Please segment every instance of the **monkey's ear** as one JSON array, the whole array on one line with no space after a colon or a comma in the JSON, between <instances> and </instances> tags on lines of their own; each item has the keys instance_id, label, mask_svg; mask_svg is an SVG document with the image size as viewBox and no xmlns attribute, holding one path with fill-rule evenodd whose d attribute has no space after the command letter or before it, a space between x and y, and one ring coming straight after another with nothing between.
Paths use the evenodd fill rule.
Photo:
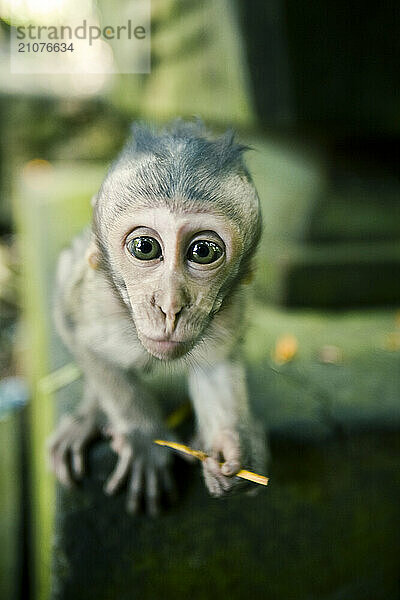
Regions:
<instances>
[{"instance_id":1,"label":"monkey's ear","mask_svg":"<svg viewBox=\"0 0 400 600\"><path fill-rule=\"evenodd\" d=\"M97 269L100 263L100 256L99 251L96 244L94 240L91 240L91 241L86 251L85 257L89 265L92 269Z\"/></svg>"}]
</instances>

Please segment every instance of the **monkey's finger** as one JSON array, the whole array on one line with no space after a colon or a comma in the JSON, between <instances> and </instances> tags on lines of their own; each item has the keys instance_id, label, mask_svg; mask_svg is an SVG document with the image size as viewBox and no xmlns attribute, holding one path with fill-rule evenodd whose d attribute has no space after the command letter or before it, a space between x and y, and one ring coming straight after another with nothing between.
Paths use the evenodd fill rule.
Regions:
<instances>
[{"instance_id":1,"label":"monkey's finger","mask_svg":"<svg viewBox=\"0 0 400 600\"><path fill-rule=\"evenodd\" d=\"M112 495L118 489L128 474L129 468L131 464L133 452L130 446L126 445L121 451L119 455L118 462L114 471L109 479L106 484L105 489L105 494Z\"/></svg>"},{"instance_id":2,"label":"monkey's finger","mask_svg":"<svg viewBox=\"0 0 400 600\"><path fill-rule=\"evenodd\" d=\"M159 485L157 476L155 468L149 467L146 471L146 505L148 514L152 517L156 517L159 513Z\"/></svg>"},{"instance_id":3,"label":"monkey's finger","mask_svg":"<svg viewBox=\"0 0 400 600\"><path fill-rule=\"evenodd\" d=\"M86 442L86 438L81 438L74 441L71 448L71 466L73 474L79 479L83 478L84 472L84 467L83 450Z\"/></svg>"},{"instance_id":4,"label":"monkey's finger","mask_svg":"<svg viewBox=\"0 0 400 600\"><path fill-rule=\"evenodd\" d=\"M53 456L53 469L56 476L60 483L67 487L71 487L74 483L70 473L68 456L69 448L69 444L66 438L55 450Z\"/></svg>"},{"instance_id":5,"label":"monkey's finger","mask_svg":"<svg viewBox=\"0 0 400 600\"><path fill-rule=\"evenodd\" d=\"M126 444L125 438L123 434L117 434L113 433L111 438L110 443L111 448L118 454L122 454L121 453Z\"/></svg>"},{"instance_id":6,"label":"monkey's finger","mask_svg":"<svg viewBox=\"0 0 400 600\"><path fill-rule=\"evenodd\" d=\"M127 511L132 514L136 514L138 512L140 504L140 499L143 487L143 460L139 458L134 462L133 472L130 483L128 492L127 507Z\"/></svg>"},{"instance_id":7,"label":"monkey's finger","mask_svg":"<svg viewBox=\"0 0 400 600\"><path fill-rule=\"evenodd\" d=\"M218 460L212 457L208 457L203 461L203 465L205 469L211 473L213 475L220 475L220 468Z\"/></svg>"},{"instance_id":8,"label":"monkey's finger","mask_svg":"<svg viewBox=\"0 0 400 600\"><path fill-rule=\"evenodd\" d=\"M79 430L73 440L71 446L71 466L73 474L76 478L81 479L84 475L85 471L84 452L86 447L99 431L93 423L86 423L84 427Z\"/></svg>"},{"instance_id":9,"label":"monkey's finger","mask_svg":"<svg viewBox=\"0 0 400 600\"><path fill-rule=\"evenodd\" d=\"M70 415L64 415L61 419L56 430L49 436L46 442L46 448L50 451L56 446L60 444L66 436L67 433L72 423L72 419Z\"/></svg>"},{"instance_id":10,"label":"monkey's finger","mask_svg":"<svg viewBox=\"0 0 400 600\"><path fill-rule=\"evenodd\" d=\"M224 442L222 448L222 453L225 461L221 468L221 471L224 475L229 477L235 475L239 471L241 467L240 454L240 447L238 439L235 436L226 434L224 437Z\"/></svg>"},{"instance_id":11,"label":"monkey's finger","mask_svg":"<svg viewBox=\"0 0 400 600\"><path fill-rule=\"evenodd\" d=\"M203 463L203 471L206 481L211 493L216 496L220 496L225 492L227 492L231 489L233 481L224 476L221 472L220 466L218 461L211 457L208 457Z\"/></svg>"},{"instance_id":12,"label":"monkey's finger","mask_svg":"<svg viewBox=\"0 0 400 600\"><path fill-rule=\"evenodd\" d=\"M218 469L219 473L227 477L231 477L240 471L241 467L241 463L237 460L233 459L227 461L224 451L213 450L211 457L214 461L215 470ZM224 460L223 464L220 460Z\"/></svg>"},{"instance_id":13,"label":"monkey's finger","mask_svg":"<svg viewBox=\"0 0 400 600\"><path fill-rule=\"evenodd\" d=\"M219 480L211 474L204 471L204 477L206 485L207 488L210 494L214 497L219 497L223 495L224 491L221 486Z\"/></svg>"},{"instance_id":14,"label":"monkey's finger","mask_svg":"<svg viewBox=\"0 0 400 600\"><path fill-rule=\"evenodd\" d=\"M207 489L211 495L216 497L222 495L222 491L218 481L216 477L212 474L208 468L207 469L206 461L204 461L202 466L203 470L203 474Z\"/></svg>"},{"instance_id":15,"label":"monkey's finger","mask_svg":"<svg viewBox=\"0 0 400 600\"><path fill-rule=\"evenodd\" d=\"M222 474L228 477L230 477L236 474L240 471L241 467L241 465L239 461L235 460L228 460L221 466L221 470Z\"/></svg>"}]
</instances>

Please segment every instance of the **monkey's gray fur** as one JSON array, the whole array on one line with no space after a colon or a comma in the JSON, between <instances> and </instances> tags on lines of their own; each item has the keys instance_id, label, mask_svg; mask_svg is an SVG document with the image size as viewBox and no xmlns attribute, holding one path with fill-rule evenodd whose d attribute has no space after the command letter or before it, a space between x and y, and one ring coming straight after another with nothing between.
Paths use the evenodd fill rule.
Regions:
<instances>
[{"instance_id":1,"label":"monkey's gray fur","mask_svg":"<svg viewBox=\"0 0 400 600\"><path fill-rule=\"evenodd\" d=\"M82 477L84 470L83 449L99 428L100 416L106 420L112 446L119 458L116 468L106 485L106 493L112 493L128 478L128 509L136 513L144 497L149 514L157 513L162 492L171 493L173 484L169 472L170 452L154 445L153 438L172 438L164 426L162 409L147 384L150 373L161 373L167 364L187 374L189 391L196 415L198 446L212 457L202 464L205 482L212 495L220 496L239 486L234 474L243 466L260 471L264 470L265 450L262 432L255 426L249 409L240 346L246 327L246 283L261 231L261 219L258 196L243 160L245 147L235 142L232 131L214 140L201 121L187 122L178 119L159 132L141 124L133 125L133 136L109 170L94 202L92 231L85 231L61 254L58 267L55 312L57 329L84 372L84 399L76 414L64 418L49 443L51 463L59 480L67 485Z\"/></svg>"}]
</instances>

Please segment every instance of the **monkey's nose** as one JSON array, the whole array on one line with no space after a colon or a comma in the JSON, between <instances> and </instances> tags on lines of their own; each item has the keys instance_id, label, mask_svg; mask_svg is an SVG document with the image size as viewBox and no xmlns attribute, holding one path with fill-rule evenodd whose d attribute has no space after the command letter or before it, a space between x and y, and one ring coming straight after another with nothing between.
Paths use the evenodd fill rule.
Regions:
<instances>
[{"instance_id":1,"label":"monkey's nose","mask_svg":"<svg viewBox=\"0 0 400 600\"><path fill-rule=\"evenodd\" d=\"M154 304L159 308L165 319L165 324L166 334L169 335L174 331L179 317L184 307L188 305L188 298L184 289L175 290L171 292L164 293L157 298L157 296L154 297Z\"/></svg>"},{"instance_id":2,"label":"monkey's nose","mask_svg":"<svg viewBox=\"0 0 400 600\"><path fill-rule=\"evenodd\" d=\"M174 331L176 324L177 319L182 311L182 309L180 309L176 312L172 311L168 311L166 312L161 306L160 308L161 312L164 314L165 318L165 326L166 334L169 335Z\"/></svg>"}]
</instances>

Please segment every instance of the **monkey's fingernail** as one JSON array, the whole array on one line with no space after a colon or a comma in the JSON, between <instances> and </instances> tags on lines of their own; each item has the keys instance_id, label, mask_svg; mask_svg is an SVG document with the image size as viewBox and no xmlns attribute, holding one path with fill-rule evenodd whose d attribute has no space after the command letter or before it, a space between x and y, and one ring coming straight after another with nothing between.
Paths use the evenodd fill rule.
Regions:
<instances>
[{"instance_id":1,"label":"monkey's fingernail","mask_svg":"<svg viewBox=\"0 0 400 600\"><path fill-rule=\"evenodd\" d=\"M77 455L73 455L72 460L72 465L74 474L77 478L81 478L83 474L83 462L81 456Z\"/></svg>"},{"instance_id":2,"label":"monkey's fingernail","mask_svg":"<svg viewBox=\"0 0 400 600\"><path fill-rule=\"evenodd\" d=\"M137 514L138 512L139 506L139 502L137 498L128 500L126 507L127 512L130 514Z\"/></svg>"},{"instance_id":3,"label":"monkey's fingernail","mask_svg":"<svg viewBox=\"0 0 400 600\"><path fill-rule=\"evenodd\" d=\"M111 495L114 493L115 489L115 485L114 485L111 483L107 483L104 487L103 489L106 495Z\"/></svg>"}]
</instances>

